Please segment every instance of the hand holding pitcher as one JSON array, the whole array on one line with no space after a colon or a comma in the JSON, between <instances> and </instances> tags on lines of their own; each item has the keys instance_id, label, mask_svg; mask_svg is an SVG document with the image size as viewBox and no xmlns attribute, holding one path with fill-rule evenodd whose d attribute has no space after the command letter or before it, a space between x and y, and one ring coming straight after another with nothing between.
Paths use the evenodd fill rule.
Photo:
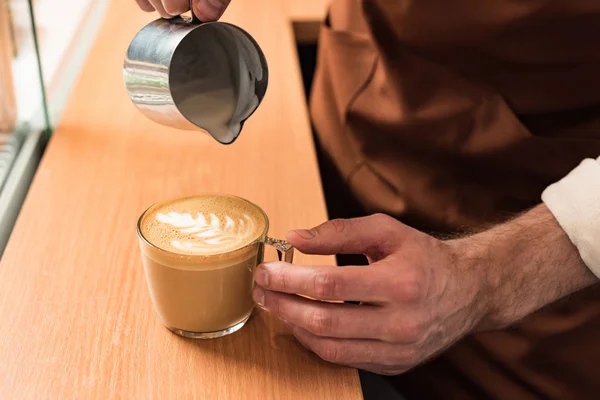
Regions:
<instances>
[{"instance_id":1,"label":"hand holding pitcher","mask_svg":"<svg viewBox=\"0 0 600 400\"><path fill-rule=\"evenodd\" d=\"M194 0L190 2L187 0L136 0L141 9L148 12L156 11L164 18L170 18L184 13L190 10L190 3L192 3L192 7L196 16L204 22L215 21L221 17L231 0Z\"/></svg>"}]
</instances>

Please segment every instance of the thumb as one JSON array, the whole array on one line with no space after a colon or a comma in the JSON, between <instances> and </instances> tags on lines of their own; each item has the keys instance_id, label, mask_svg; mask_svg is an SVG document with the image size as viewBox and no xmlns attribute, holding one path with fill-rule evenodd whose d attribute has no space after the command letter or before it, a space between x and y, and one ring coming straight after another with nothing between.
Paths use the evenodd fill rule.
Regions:
<instances>
[{"instance_id":1,"label":"thumb","mask_svg":"<svg viewBox=\"0 0 600 400\"><path fill-rule=\"evenodd\" d=\"M353 219L339 219L328 221L310 230L295 230L288 233L287 240L302 253L309 254L329 255L338 254L364 254L370 257L386 255L392 250L393 238L398 229L403 229L403 225L391 217L381 214Z\"/></svg>"}]
</instances>

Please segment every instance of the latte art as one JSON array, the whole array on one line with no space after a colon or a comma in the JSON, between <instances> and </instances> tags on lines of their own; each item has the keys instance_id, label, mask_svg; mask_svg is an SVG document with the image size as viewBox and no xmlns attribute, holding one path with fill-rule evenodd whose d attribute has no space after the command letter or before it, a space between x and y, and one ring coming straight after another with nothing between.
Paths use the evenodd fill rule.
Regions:
<instances>
[{"instance_id":1,"label":"latte art","mask_svg":"<svg viewBox=\"0 0 600 400\"><path fill-rule=\"evenodd\" d=\"M184 251L199 254L208 254L233 248L242 247L248 240L255 230L254 222L248 215L244 214L234 220L231 216L220 217L213 213L204 214L200 212L196 213L195 219L192 214L187 213L170 212L166 214L160 213L156 213L156 220L162 224L166 224L178 229L180 234L187 237L186 239L172 240L170 245L175 248Z\"/></svg>"},{"instance_id":2,"label":"latte art","mask_svg":"<svg viewBox=\"0 0 600 400\"><path fill-rule=\"evenodd\" d=\"M264 236L268 228L268 220L262 210L255 205L239 197L215 194L207 194L168 201L157 204L148 209L141 219L139 226L140 232L145 239L154 246L166 251L181 255L204 256L223 255L243 248Z\"/></svg>"}]
</instances>

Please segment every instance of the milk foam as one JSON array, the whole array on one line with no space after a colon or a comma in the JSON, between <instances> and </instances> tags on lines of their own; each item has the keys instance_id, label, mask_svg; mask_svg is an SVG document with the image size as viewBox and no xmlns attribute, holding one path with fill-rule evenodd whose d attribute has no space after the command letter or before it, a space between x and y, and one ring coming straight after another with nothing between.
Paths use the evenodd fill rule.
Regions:
<instances>
[{"instance_id":1,"label":"milk foam","mask_svg":"<svg viewBox=\"0 0 600 400\"><path fill-rule=\"evenodd\" d=\"M142 219L141 228L143 236L151 243L158 247L171 252L193 255L209 255L220 254L239 249L259 238L266 226L266 218L256 206L240 198L222 195L207 195L182 199L157 205L151 208Z\"/></svg>"},{"instance_id":2,"label":"milk foam","mask_svg":"<svg viewBox=\"0 0 600 400\"><path fill-rule=\"evenodd\" d=\"M235 220L228 215L225 216L224 221L215 214L211 213L207 216L199 211L194 219L190 213L181 214L176 212L171 212L167 214L157 213L156 220L162 223L179 229L182 234L192 234L191 238L187 240L172 240L171 244L175 249L201 254L222 252L232 247L243 247L247 240L255 229L254 222L248 215L244 214Z\"/></svg>"}]
</instances>

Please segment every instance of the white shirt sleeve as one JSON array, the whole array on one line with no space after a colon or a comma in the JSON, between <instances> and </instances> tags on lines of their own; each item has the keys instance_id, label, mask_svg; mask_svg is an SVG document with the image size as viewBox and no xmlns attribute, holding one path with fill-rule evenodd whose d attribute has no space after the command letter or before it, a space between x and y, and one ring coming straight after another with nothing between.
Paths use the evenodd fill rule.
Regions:
<instances>
[{"instance_id":1,"label":"white shirt sleeve","mask_svg":"<svg viewBox=\"0 0 600 400\"><path fill-rule=\"evenodd\" d=\"M600 278L600 158L597 160L587 159L560 181L548 187L541 196L543 201L552 213L578 250L582 259L594 274Z\"/></svg>"}]
</instances>

